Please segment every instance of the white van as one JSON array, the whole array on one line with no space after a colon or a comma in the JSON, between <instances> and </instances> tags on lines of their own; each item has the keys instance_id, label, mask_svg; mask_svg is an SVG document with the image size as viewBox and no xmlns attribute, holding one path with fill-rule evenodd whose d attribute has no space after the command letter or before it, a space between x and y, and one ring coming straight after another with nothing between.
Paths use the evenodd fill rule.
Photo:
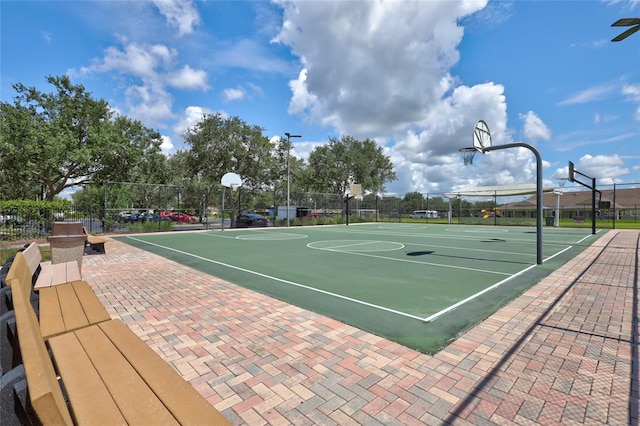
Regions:
<instances>
[{"instance_id":1,"label":"white van","mask_svg":"<svg viewBox=\"0 0 640 426\"><path fill-rule=\"evenodd\" d=\"M420 218L438 218L438 212L436 211L424 210L415 210L417 211L413 211L410 215L410 218L415 218L413 219Z\"/></svg>"}]
</instances>

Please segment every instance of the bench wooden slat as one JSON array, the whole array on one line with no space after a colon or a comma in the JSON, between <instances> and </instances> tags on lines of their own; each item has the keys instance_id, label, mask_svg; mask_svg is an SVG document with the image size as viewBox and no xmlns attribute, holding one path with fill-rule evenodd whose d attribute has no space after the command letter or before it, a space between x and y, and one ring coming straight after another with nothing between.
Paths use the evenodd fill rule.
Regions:
<instances>
[{"instance_id":1,"label":"bench wooden slat","mask_svg":"<svg viewBox=\"0 0 640 426\"><path fill-rule=\"evenodd\" d=\"M49 263L45 263L41 265L41 269L36 282L34 289L37 290L44 287L51 287L51 280L53 276L54 265Z\"/></svg>"},{"instance_id":2,"label":"bench wooden slat","mask_svg":"<svg viewBox=\"0 0 640 426\"><path fill-rule=\"evenodd\" d=\"M181 376L143 341L120 321L114 320L97 324L111 340L117 346L128 361L181 424L198 424L204 418L210 419L210 424L219 425L231 425L226 418L200 395L196 389Z\"/></svg>"},{"instance_id":3,"label":"bench wooden slat","mask_svg":"<svg viewBox=\"0 0 640 426\"><path fill-rule=\"evenodd\" d=\"M42 288L63 284L73 281L81 280L81 274L76 261L71 261L63 263L55 264L45 263L41 265L41 269L34 287L34 290L38 291Z\"/></svg>"},{"instance_id":4,"label":"bench wooden slat","mask_svg":"<svg viewBox=\"0 0 640 426\"><path fill-rule=\"evenodd\" d=\"M67 395L77 424L84 424L99 423L108 420L109 424L126 424L125 420L99 375L96 371L78 339L74 333L68 333L49 340L49 345L56 356L55 361L58 371L64 371L63 383L67 389L73 389Z\"/></svg>"},{"instance_id":5,"label":"bench wooden slat","mask_svg":"<svg viewBox=\"0 0 640 426\"><path fill-rule=\"evenodd\" d=\"M33 242L22 252L28 265L32 275L35 274L39 265L42 260L41 254L37 245L35 242Z\"/></svg>"},{"instance_id":6,"label":"bench wooden slat","mask_svg":"<svg viewBox=\"0 0 640 426\"><path fill-rule=\"evenodd\" d=\"M59 264L57 265L53 265L53 271L51 279L51 285L55 285L65 283L66 281L66 264Z\"/></svg>"},{"instance_id":7,"label":"bench wooden slat","mask_svg":"<svg viewBox=\"0 0 640 426\"><path fill-rule=\"evenodd\" d=\"M66 282L70 282L77 281L82 279L80 271L77 266L77 262L72 262L69 264L67 264L66 271Z\"/></svg>"},{"instance_id":8,"label":"bench wooden slat","mask_svg":"<svg viewBox=\"0 0 640 426\"><path fill-rule=\"evenodd\" d=\"M115 402L128 423L133 424L178 424L162 403L130 364L104 333L98 324L90 327L81 329L74 332L101 378L110 392ZM64 378L65 370L61 369L60 373ZM55 358L59 356L54 352ZM98 400L93 403L100 404ZM111 322L120 320L111 320Z\"/></svg>"},{"instance_id":9,"label":"bench wooden slat","mask_svg":"<svg viewBox=\"0 0 640 426\"><path fill-rule=\"evenodd\" d=\"M84 281L74 281L70 283L72 285L78 299L83 307L84 313L89 323L92 324L110 320L111 318L105 307L100 301L91 288L88 282Z\"/></svg>"},{"instance_id":10,"label":"bench wooden slat","mask_svg":"<svg viewBox=\"0 0 640 426\"><path fill-rule=\"evenodd\" d=\"M65 326L65 331L73 330L90 325L85 314L83 307L74 290L73 285L66 284L53 287L58 294L58 298L61 309L63 319Z\"/></svg>"},{"instance_id":11,"label":"bench wooden slat","mask_svg":"<svg viewBox=\"0 0 640 426\"><path fill-rule=\"evenodd\" d=\"M58 297L57 291L53 288L47 288L40 291L39 299L40 307L40 313L39 311L40 321L41 333L45 339L57 334L60 334L60 331L65 329L64 321Z\"/></svg>"},{"instance_id":12,"label":"bench wooden slat","mask_svg":"<svg viewBox=\"0 0 640 426\"><path fill-rule=\"evenodd\" d=\"M83 327L111 319L108 313L86 281L75 281L64 284L40 289L40 307L41 331L45 340L57 335Z\"/></svg>"}]
</instances>

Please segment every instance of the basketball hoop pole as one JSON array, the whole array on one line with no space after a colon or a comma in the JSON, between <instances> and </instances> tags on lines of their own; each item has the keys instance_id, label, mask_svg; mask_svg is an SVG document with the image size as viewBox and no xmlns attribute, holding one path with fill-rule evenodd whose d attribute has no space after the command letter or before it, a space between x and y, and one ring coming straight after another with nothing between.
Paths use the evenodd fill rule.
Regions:
<instances>
[{"instance_id":1,"label":"basketball hoop pole","mask_svg":"<svg viewBox=\"0 0 640 426\"><path fill-rule=\"evenodd\" d=\"M508 144L484 147L482 151L483 153L497 150L520 147L526 148L533 152L536 158L537 170L536 192L537 196L537 219L536 223L537 245L537 264L539 265L543 263L542 249L543 241L543 230L542 226L543 218L543 193L542 160L539 152L531 145L519 142L517 143L512 143Z\"/></svg>"}]
</instances>

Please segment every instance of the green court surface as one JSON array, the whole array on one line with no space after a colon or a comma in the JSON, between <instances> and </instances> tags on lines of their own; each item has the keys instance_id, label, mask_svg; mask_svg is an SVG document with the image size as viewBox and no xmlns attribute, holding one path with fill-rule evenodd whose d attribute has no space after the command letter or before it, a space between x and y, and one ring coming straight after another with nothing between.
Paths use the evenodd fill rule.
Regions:
<instances>
[{"instance_id":1,"label":"green court surface","mask_svg":"<svg viewBox=\"0 0 640 426\"><path fill-rule=\"evenodd\" d=\"M491 314L593 243L598 236L580 229L544 228L543 265L536 265L536 229L526 227L511 227L368 223L370 224L253 229L152 234L118 237L121 241L165 257L236 284L333 318L423 352L434 353L463 331Z\"/></svg>"}]
</instances>

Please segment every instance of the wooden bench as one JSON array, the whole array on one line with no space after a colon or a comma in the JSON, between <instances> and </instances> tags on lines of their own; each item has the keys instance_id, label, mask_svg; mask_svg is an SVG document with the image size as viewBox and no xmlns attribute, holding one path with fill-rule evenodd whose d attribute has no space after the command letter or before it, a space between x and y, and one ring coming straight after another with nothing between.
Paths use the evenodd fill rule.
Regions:
<instances>
[{"instance_id":1,"label":"wooden bench","mask_svg":"<svg viewBox=\"0 0 640 426\"><path fill-rule=\"evenodd\" d=\"M41 263L42 257L37 245L34 241L22 252L28 264L32 276L38 276L33 289L37 291L44 287L48 287L62 284L74 281L81 280L81 273L78 265L76 261L71 261L57 264Z\"/></svg>"},{"instance_id":2,"label":"wooden bench","mask_svg":"<svg viewBox=\"0 0 640 426\"><path fill-rule=\"evenodd\" d=\"M105 247L105 243L108 241L104 238L98 237L90 234L86 227L83 227L83 232L86 236L86 241L89 248L94 252L102 254L106 254Z\"/></svg>"},{"instance_id":3,"label":"wooden bench","mask_svg":"<svg viewBox=\"0 0 640 426\"><path fill-rule=\"evenodd\" d=\"M30 277L24 256L19 252L6 279L12 290L19 345L26 376L30 402L42 424L104 424L107 419L110 424L198 424L229 425L229 421L144 342L119 320L115 319L102 322L50 338L47 344L52 353L50 357L39 323L27 297Z\"/></svg>"},{"instance_id":4,"label":"wooden bench","mask_svg":"<svg viewBox=\"0 0 640 426\"><path fill-rule=\"evenodd\" d=\"M39 313L43 338L47 339L53 336L111 319L105 308L86 281L72 281L72 282L41 288L39 292ZM7 275L7 283L10 279L15 279L19 277L21 281L32 283L32 274L23 252L16 256ZM22 286L22 290L27 298L31 291L29 286ZM15 291L13 287L11 288L12 298Z\"/></svg>"}]
</instances>

